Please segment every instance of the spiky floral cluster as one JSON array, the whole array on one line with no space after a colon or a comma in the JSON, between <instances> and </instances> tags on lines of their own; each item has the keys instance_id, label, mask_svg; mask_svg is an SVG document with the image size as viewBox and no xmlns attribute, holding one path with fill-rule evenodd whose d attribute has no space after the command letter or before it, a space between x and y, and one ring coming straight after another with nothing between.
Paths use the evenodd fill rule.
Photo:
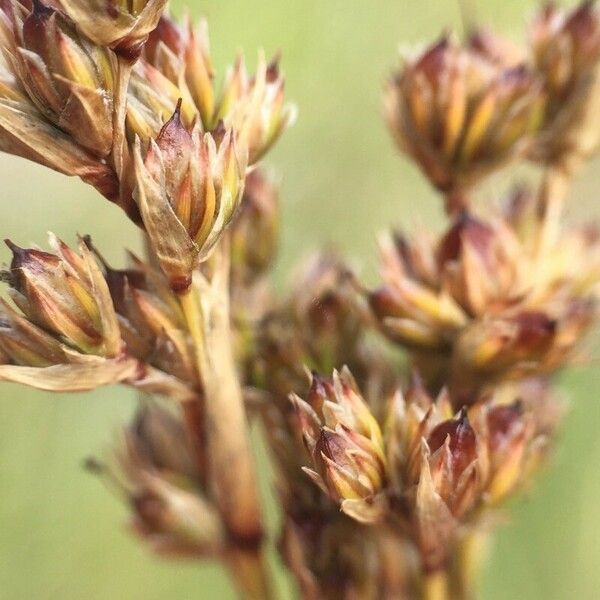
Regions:
<instances>
[{"instance_id":1,"label":"spiky floral cluster","mask_svg":"<svg viewBox=\"0 0 600 600\"><path fill-rule=\"evenodd\" d=\"M600 248L595 228L587 226L568 229L549 246L543 247L545 218L536 209L536 197L522 188L511 195L507 206L495 216L481 217L466 210L454 217L447 230L436 240L425 233L409 238L400 234L389 235L382 243L382 273L385 285L370 294L370 302L382 330L393 341L406 347L415 363L434 385L446 384L466 402L482 388L496 385L498 381L549 374L568 361L581 338L593 323L598 311L598 278L600 274Z\"/></svg>"},{"instance_id":2,"label":"spiky floral cluster","mask_svg":"<svg viewBox=\"0 0 600 600\"><path fill-rule=\"evenodd\" d=\"M261 53L253 76L240 56L220 84L216 85L205 22L175 21L165 11L166 0L0 0L0 148L86 181L122 208L143 232L147 253L121 270L111 267L87 237L80 239L77 251L51 235L52 253L8 243L14 259L1 276L11 297L0 305L0 379L58 392L86 390L118 382L144 393L140 410L104 459L88 462L131 507L134 528L159 553L221 559L246 598L272 598L264 561L264 534L246 416L261 419L272 456L283 517L279 548L305 599L422 598L426 600L473 597L476 541L491 530L497 510L509 496L526 486L548 453L562 414L550 377L580 350L580 338L596 322L600 273L600 245L595 227L562 227L561 214L571 177L600 141L598 74L600 59L600 16L591 2L569 11L549 6L532 20L526 50L518 49L488 31L477 31L462 43L452 34L408 58L386 87L386 114L393 136L445 198L449 222L443 234L390 235L381 242L383 285L371 292L333 251L316 254L296 273L291 294L276 300L267 283L278 245L279 200L276 187L257 164L293 120L277 58L268 64ZM515 160L529 160L542 169L542 184L515 191L503 208L473 206L472 192L484 177ZM401 359L392 347L405 349L410 363L410 384L402 386Z\"/></svg>"},{"instance_id":3,"label":"spiky floral cluster","mask_svg":"<svg viewBox=\"0 0 600 600\"><path fill-rule=\"evenodd\" d=\"M389 399L381 424L371 412L347 369L340 374L335 372L331 381L314 374L306 400L292 397L297 416L297 426L303 437L312 466L305 470L309 476L345 514L358 521L408 533L419 549L425 570L433 572L448 566L453 546L458 542L465 529L476 525L483 508L497 505L510 493L525 482L543 458L551 432L546 423L536 422L540 409L558 411L556 401L549 397L547 389L524 386L510 402L499 394L456 413L445 390L434 401L416 377L405 395L398 390Z\"/></svg>"}]
</instances>

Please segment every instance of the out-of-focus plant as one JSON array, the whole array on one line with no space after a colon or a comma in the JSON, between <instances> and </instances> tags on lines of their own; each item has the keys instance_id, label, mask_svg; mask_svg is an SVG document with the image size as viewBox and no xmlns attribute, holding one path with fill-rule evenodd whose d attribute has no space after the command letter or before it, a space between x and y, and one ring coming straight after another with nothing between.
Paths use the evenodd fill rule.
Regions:
<instances>
[{"instance_id":1,"label":"out-of-focus plant","mask_svg":"<svg viewBox=\"0 0 600 600\"><path fill-rule=\"evenodd\" d=\"M275 471L275 490L283 515L278 549L303 599L474 598L485 546L505 500L529 484L549 453L564 410L551 378L581 350L580 338L596 323L600 272L600 242L594 226L563 226L562 209L571 179L600 142L599 103L600 17L592 2L571 10L546 7L532 20L526 47L518 49L489 31L476 31L462 41L450 33L422 51L408 55L385 87L386 118L394 138L443 197L449 222L442 234L394 232L381 238L382 284L372 291L362 284L354 269L332 250L312 255L296 272L291 293L277 298L268 283L278 244L280 206L277 187L258 164L296 115L284 99L284 81L277 62L259 55L255 74L249 75L242 56L217 85L205 22L177 21L165 12L165 1L0 0L0 148L88 182L139 226L148 251L142 259L131 255L125 269L111 267L86 235L75 250L51 234L49 252L8 243L14 258L2 275L11 297L0 305L0 379L55 392L83 391L118 382L140 392L140 410L106 454L87 463L131 508L133 528L157 553L223 561L244 598L275 598L264 553L266 543L247 419L261 420ZM513 189L501 205L475 205L473 194L486 176L517 161L531 161L541 170L541 183Z\"/></svg>"}]
</instances>

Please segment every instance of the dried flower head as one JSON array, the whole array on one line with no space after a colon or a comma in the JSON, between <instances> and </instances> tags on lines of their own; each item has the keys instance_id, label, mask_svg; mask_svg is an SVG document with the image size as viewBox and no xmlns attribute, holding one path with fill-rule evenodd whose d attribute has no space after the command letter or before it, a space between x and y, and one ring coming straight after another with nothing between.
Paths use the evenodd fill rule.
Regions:
<instances>
[{"instance_id":1,"label":"dried flower head","mask_svg":"<svg viewBox=\"0 0 600 600\"><path fill-rule=\"evenodd\" d=\"M445 35L441 40L413 58L407 59L401 70L387 85L385 100L387 121L399 146L417 162L434 186L450 195L458 195L486 174L523 152L542 120L545 101L540 81L524 64L506 66L505 61L490 53L481 51L481 45L461 45L451 35ZM455 198L448 201L460 203L465 201Z\"/></svg>"},{"instance_id":2,"label":"dried flower head","mask_svg":"<svg viewBox=\"0 0 600 600\"><path fill-rule=\"evenodd\" d=\"M14 0L0 5L0 43L2 50L0 61L0 150L21 156L65 174L77 176L94 186L111 201L117 201L119 193L119 181L105 157L112 147L113 60L107 51L94 46L77 33L73 24L63 15L41 2L33 4Z\"/></svg>"},{"instance_id":3,"label":"dried flower head","mask_svg":"<svg viewBox=\"0 0 600 600\"><path fill-rule=\"evenodd\" d=\"M529 40L536 68L542 75L548 100L543 127L532 154L535 159L572 168L595 151L600 140L598 115L600 111L600 90L598 80L598 67L600 59L600 16L594 2L584 1L577 7L570 9L560 8L551 4L542 8L532 21L529 28Z\"/></svg>"},{"instance_id":4,"label":"dried flower head","mask_svg":"<svg viewBox=\"0 0 600 600\"><path fill-rule=\"evenodd\" d=\"M101 158L107 156L111 150L113 142L113 94L116 67L114 57L107 49L96 46L80 35L71 21L58 11L38 0L36 0L30 12L20 4L14 3L1 14L0 27L3 49L12 72L16 74L20 85L41 113L53 124L69 134L82 147Z\"/></svg>"},{"instance_id":5,"label":"dried flower head","mask_svg":"<svg viewBox=\"0 0 600 600\"><path fill-rule=\"evenodd\" d=\"M298 414L298 420L307 449L312 459L312 468L303 469L311 479L340 506L341 510L359 521L370 523L380 520L386 512L386 505L380 493L385 484L386 470L382 433L380 427L360 393L349 371L345 368L340 374L335 372L331 381L323 379L317 375L313 375L311 388L306 402L295 395L291 397Z\"/></svg>"},{"instance_id":6,"label":"dried flower head","mask_svg":"<svg viewBox=\"0 0 600 600\"><path fill-rule=\"evenodd\" d=\"M10 270L3 274L3 279L10 284L9 293L18 311L3 302L0 311L0 342L4 364L0 366L0 379L13 381L41 389L56 391L88 390L99 386L122 381L134 381L140 377L138 361L125 356L117 318L106 282L95 260L82 241L78 254L52 235L51 240L55 255L35 249L22 249L8 242L13 254Z\"/></svg>"},{"instance_id":7,"label":"dried flower head","mask_svg":"<svg viewBox=\"0 0 600 600\"><path fill-rule=\"evenodd\" d=\"M214 556L221 552L225 545L225 532L217 511L206 498L204 476L194 455L194 448L189 441L180 416L154 402L145 402L139 410L132 424L120 433L118 443L105 464L93 459L88 462L90 469L104 477L112 488L116 488L131 508L133 514L132 525L135 532L146 540L154 551L162 555L187 556Z\"/></svg>"},{"instance_id":8,"label":"dried flower head","mask_svg":"<svg viewBox=\"0 0 600 600\"><path fill-rule=\"evenodd\" d=\"M399 235L383 243L383 274L386 284L370 296L371 306L383 330L389 338L408 348L427 376L453 385L454 377L465 383L471 378L493 382L499 377L513 377L550 371L565 363L578 339L595 318L599 260L597 236L586 227L569 229L540 256L540 241L543 234L543 218L535 211L535 198L522 193L505 215L483 219L468 213L459 214L438 241L422 236L411 240ZM571 264L581 265L577 271L572 271Z\"/></svg>"},{"instance_id":9,"label":"dried flower head","mask_svg":"<svg viewBox=\"0 0 600 600\"><path fill-rule=\"evenodd\" d=\"M161 267L169 279L171 287L177 291L186 291L191 283L192 272L199 262L205 260L225 229L231 221L242 199L246 169L246 157L244 148L239 149L234 133L227 131L218 145L211 134L202 134L197 126L191 133L183 126L178 108L156 140L151 141L144 158L139 140L135 149L135 170L137 185L134 193L144 224Z\"/></svg>"},{"instance_id":10,"label":"dried flower head","mask_svg":"<svg viewBox=\"0 0 600 600\"><path fill-rule=\"evenodd\" d=\"M296 110L294 106L284 104L284 80L278 66L278 58L267 64L262 53L259 54L256 74L249 76L243 57L239 57L228 73L220 91L215 88L214 77L206 22L202 20L196 29L186 18L180 26L167 16L163 16L145 48L145 59L180 90L185 112L192 108L199 114L205 131L211 131L222 121L225 127L235 129L238 133L240 141L248 146L250 165L254 163L264 155L284 131L295 119Z\"/></svg>"}]
</instances>

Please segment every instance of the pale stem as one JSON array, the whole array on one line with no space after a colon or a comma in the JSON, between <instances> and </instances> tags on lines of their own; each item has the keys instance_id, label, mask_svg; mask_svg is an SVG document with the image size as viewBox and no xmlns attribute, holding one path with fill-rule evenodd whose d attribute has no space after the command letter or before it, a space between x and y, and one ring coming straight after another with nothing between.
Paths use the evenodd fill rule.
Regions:
<instances>
[{"instance_id":1,"label":"pale stem","mask_svg":"<svg viewBox=\"0 0 600 600\"><path fill-rule=\"evenodd\" d=\"M247 598L261 598L267 600L270 596L261 550L263 533L255 465L251 447L242 391L235 363L230 327L229 284L229 242L225 238L215 251L209 282L198 272L192 289L181 297L181 303L195 347L199 373L204 393L203 417L205 422L206 450L209 484L234 547L229 563L233 575Z\"/></svg>"},{"instance_id":2,"label":"pale stem","mask_svg":"<svg viewBox=\"0 0 600 600\"><path fill-rule=\"evenodd\" d=\"M251 550L235 549L230 552L227 563L232 579L241 597L247 600L267 600L272 597L270 582L267 575L264 553Z\"/></svg>"},{"instance_id":3,"label":"pale stem","mask_svg":"<svg viewBox=\"0 0 600 600\"><path fill-rule=\"evenodd\" d=\"M422 590L422 600L450 600L447 576L445 571L436 571L424 575Z\"/></svg>"},{"instance_id":4,"label":"pale stem","mask_svg":"<svg viewBox=\"0 0 600 600\"><path fill-rule=\"evenodd\" d=\"M478 596L477 591L478 591L482 565L488 556L489 532L487 529L478 528L467 533L459 543L457 551L457 559L456 568L454 574L454 580L457 596L462 600L472 600Z\"/></svg>"},{"instance_id":5,"label":"pale stem","mask_svg":"<svg viewBox=\"0 0 600 600\"><path fill-rule=\"evenodd\" d=\"M541 260L545 260L547 252L554 246L559 237L564 202L569 188L570 178L568 174L563 168L550 166L545 174L540 193L540 197L538 203L538 210L542 219L542 223L538 243L538 256Z\"/></svg>"}]
</instances>

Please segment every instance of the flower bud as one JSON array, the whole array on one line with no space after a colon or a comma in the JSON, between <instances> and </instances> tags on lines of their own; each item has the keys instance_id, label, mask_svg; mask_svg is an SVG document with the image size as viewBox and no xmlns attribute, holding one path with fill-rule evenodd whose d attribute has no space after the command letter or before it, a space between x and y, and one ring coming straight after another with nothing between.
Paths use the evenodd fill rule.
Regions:
<instances>
[{"instance_id":1,"label":"flower bud","mask_svg":"<svg viewBox=\"0 0 600 600\"><path fill-rule=\"evenodd\" d=\"M11 286L11 295L15 303L28 319L38 326L54 334L80 352L107 357L117 357L123 348L116 316L108 288L94 259L84 243L80 242L80 256L58 239L50 237L56 254L50 254L39 250L19 248L11 242L7 242L13 253L13 259L7 276Z\"/></svg>"},{"instance_id":2,"label":"flower bud","mask_svg":"<svg viewBox=\"0 0 600 600\"><path fill-rule=\"evenodd\" d=\"M259 55L256 73L252 78L248 77L244 62L240 57L226 80L217 110L217 120L223 120L224 124L238 132L240 143L248 146L249 156L249 164L255 164L271 148L286 128L295 122L297 112L295 106L284 104L284 80L280 71L277 57L268 66L262 53Z\"/></svg>"},{"instance_id":3,"label":"flower bud","mask_svg":"<svg viewBox=\"0 0 600 600\"><path fill-rule=\"evenodd\" d=\"M111 52L92 44L78 33L73 23L61 13L45 4L40 0L34 0L31 13L17 4L2 20L4 45L8 45L12 67L21 85L41 113L52 123L73 137L80 146L100 157L106 157L112 149L113 139L113 92L115 84L115 62Z\"/></svg>"},{"instance_id":4,"label":"flower bud","mask_svg":"<svg viewBox=\"0 0 600 600\"><path fill-rule=\"evenodd\" d=\"M240 210L231 228L232 276L234 280L240 284L247 285L254 281L272 265L277 251L279 232L279 199L277 189L260 170L253 170L246 179L244 193Z\"/></svg>"},{"instance_id":5,"label":"flower bud","mask_svg":"<svg viewBox=\"0 0 600 600\"><path fill-rule=\"evenodd\" d=\"M382 517L386 509L385 502L380 494L386 480L386 472L382 432L376 420L359 392L349 371L345 369L339 375L336 371L332 382L314 376L309 396L310 404L293 395L291 399L297 411L298 422L308 451L311 457L313 468L304 468L306 474L350 516L362 522L375 522Z\"/></svg>"},{"instance_id":6,"label":"flower bud","mask_svg":"<svg viewBox=\"0 0 600 600\"><path fill-rule=\"evenodd\" d=\"M321 252L309 257L302 265L298 274L294 279L295 283L290 300L290 308L301 331L305 332L305 343L310 354L320 367L333 368L348 361L356 347L366 320L360 296L354 283L351 267L333 252Z\"/></svg>"},{"instance_id":7,"label":"flower bud","mask_svg":"<svg viewBox=\"0 0 600 600\"><path fill-rule=\"evenodd\" d=\"M169 279L172 289L181 292L187 290L191 282L191 275L198 262L205 260L236 212L242 198L246 165L244 153L238 149L233 133L228 130L218 148L211 134L202 135L196 126L191 134L183 127L178 109L171 119L163 128L157 139L151 142L144 159L139 141L135 149L135 171L137 184L134 196L139 206L144 224L161 267Z\"/></svg>"},{"instance_id":8,"label":"flower bud","mask_svg":"<svg viewBox=\"0 0 600 600\"><path fill-rule=\"evenodd\" d=\"M131 507L134 531L147 541L154 551L162 555L201 557L214 555L222 551L225 543L225 534L218 512L205 496L204 475L200 470L180 417L155 403L147 403L142 406L131 425L122 431L118 445L105 464L93 459L88 462L88 467L108 480L112 488L116 488Z\"/></svg>"},{"instance_id":9,"label":"flower bud","mask_svg":"<svg viewBox=\"0 0 600 600\"><path fill-rule=\"evenodd\" d=\"M207 22L203 19L196 28L186 16L180 25L167 16L163 15L144 48L144 58L170 81L179 87L184 98L197 108L205 130L212 130L215 125L215 106L214 73L210 51Z\"/></svg>"},{"instance_id":10,"label":"flower bud","mask_svg":"<svg viewBox=\"0 0 600 600\"><path fill-rule=\"evenodd\" d=\"M472 315L483 315L497 302L502 302L514 289L514 284L517 279L517 255L520 248L514 234L499 221L486 223L475 218L465 212L457 218L441 241L438 250L437 257L443 285L466 311Z\"/></svg>"},{"instance_id":11,"label":"flower bud","mask_svg":"<svg viewBox=\"0 0 600 600\"><path fill-rule=\"evenodd\" d=\"M489 503L494 505L502 501L520 483L523 476L526 462L528 445L531 441L533 432L532 426L519 401L511 405L501 405L492 407L488 410L486 422L487 430L487 442L490 465L490 474L486 489Z\"/></svg>"},{"instance_id":12,"label":"flower bud","mask_svg":"<svg viewBox=\"0 0 600 600\"><path fill-rule=\"evenodd\" d=\"M138 58L149 35L157 25L161 15L165 9L168 0L55 0L61 9L75 22L82 33L98 45L112 48L117 54L125 59L133 62Z\"/></svg>"},{"instance_id":13,"label":"flower bud","mask_svg":"<svg viewBox=\"0 0 600 600\"><path fill-rule=\"evenodd\" d=\"M133 146L137 135L144 144L158 136L165 123L172 117L180 101L179 116L186 128L191 129L195 123L198 115L196 108L190 100L185 98L180 87L172 82L153 66L142 59L136 63L132 71L128 91L126 130L129 143Z\"/></svg>"},{"instance_id":14,"label":"flower bud","mask_svg":"<svg viewBox=\"0 0 600 600\"><path fill-rule=\"evenodd\" d=\"M444 421L432 430L427 438L427 448L430 454L428 458L430 472L436 491L447 505L453 515L459 518L474 506L477 496L477 480L476 463L478 456L478 449L476 435L469 421L466 411L464 409L456 418L449 421Z\"/></svg>"},{"instance_id":15,"label":"flower bud","mask_svg":"<svg viewBox=\"0 0 600 600\"><path fill-rule=\"evenodd\" d=\"M106 279L118 318L122 337L130 354L185 382L192 384L198 384L194 355L185 320L178 299L171 290L165 277L159 270L130 255L132 266L126 270L115 270L103 262Z\"/></svg>"},{"instance_id":16,"label":"flower bud","mask_svg":"<svg viewBox=\"0 0 600 600\"><path fill-rule=\"evenodd\" d=\"M536 369L537 365L551 349L556 339L557 322L542 312L525 311L510 317L484 320L476 323L465 329L458 340L454 358L459 364L456 369L465 368L490 377L498 371L505 372L509 370L522 375L522 370Z\"/></svg>"},{"instance_id":17,"label":"flower bud","mask_svg":"<svg viewBox=\"0 0 600 600\"><path fill-rule=\"evenodd\" d=\"M544 103L541 87L535 76L524 65L505 67L502 60L467 46L460 46L452 36L446 36L416 57L408 59L403 68L387 85L385 102L388 123L400 147L415 159L434 186L448 193L460 192L523 151L529 142L530 135L536 131L541 121Z\"/></svg>"}]
</instances>

